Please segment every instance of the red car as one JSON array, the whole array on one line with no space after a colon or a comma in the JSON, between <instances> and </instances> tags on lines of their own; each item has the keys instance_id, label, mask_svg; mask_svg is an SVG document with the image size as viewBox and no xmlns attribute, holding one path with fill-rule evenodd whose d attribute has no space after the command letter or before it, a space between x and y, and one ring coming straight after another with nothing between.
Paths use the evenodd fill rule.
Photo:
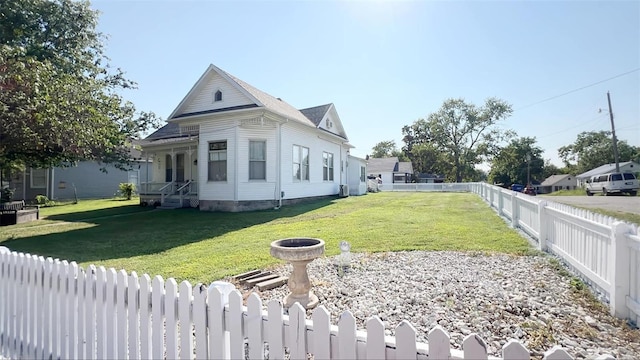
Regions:
<instances>
[{"instance_id":1,"label":"red car","mask_svg":"<svg viewBox=\"0 0 640 360\"><path fill-rule=\"evenodd\" d=\"M536 190L532 186L528 186L524 188L523 193L528 195L535 196L536 194Z\"/></svg>"}]
</instances>

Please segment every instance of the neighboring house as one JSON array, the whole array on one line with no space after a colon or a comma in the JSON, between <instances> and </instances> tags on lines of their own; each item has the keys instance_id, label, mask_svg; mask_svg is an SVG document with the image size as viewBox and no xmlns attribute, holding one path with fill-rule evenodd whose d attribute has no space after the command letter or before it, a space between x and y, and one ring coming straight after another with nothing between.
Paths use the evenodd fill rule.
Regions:
<instances>
[{"instance_id":1,"label":"neighboring house","mask_svg":"<svg viewBox=\"0 0 640 360\"><path fill-rule=\"evenodd\" d=\"M33 201L37 195L44 195L53 200L81 198L107 198L112 197L118 192L120 183L130 182L136 184L137 190L140 185L140 178L145 177L148 165L145 161L134 161L131 170L127 171L120 170L112 166L107 166L91 161L85 161L71 167L58 167L46 169L32 168L27 168L24 172L13 174L10 187L16 189L13 198L17 200ZM107 171L106 173L100 170L103 166Z\"/></svg>"},{"instance_id":2,"label":"neighboring house","mask_svg":"<svg viewBox=\"0 0 640 360\"><path fill-rule=\"evenodd\" d=\"M349 155L347 161L348 179L348 183L349 195L362 195L367 193L367 163L365 159L364 159Z\"/></svg>"},{"instance_id":3,"label":"neighboring house","mask_svg":"<svg viewBox=\"0 0 640 360\"><path fill-rule=\"evenodd\" d=\"M417 176L417 182L420 183L444 183L446 179L444 175L440 174L423 173L419 173Z\"/></svg>"},{"instance_id":4,"label":"neighboring house","mask_svg":"<svg viewBox=\"0 0 640 360\"><path fill-rule=\"evenodd\" d=\"M577 188L577 180L574 175L566 174L560 175L553 175L544 180L539 186L538 184L536 191L541 194L546 194L557 191L562 190L572 190Z\"/></svg>"},{"instance_id":5,"label":"neighboring house","mask_svg":"<svg viewBox=\"0 0 640 360\"><path fill-rule=\"evenodd\" d=\"M413 170L411 162L400 162L398 157L390 157L386 158L368 158L368 176L374 178L380 177L383 185L385 184L400 183L411 183L413 172Z\"/></svg>"},{"instance_id":6,"label":"neighboring house","mask_svg":"<svg viewBox=\"0 0 640 360\"><path fill-rule=\"evenodd\" d=\"M144 156L153 159L154 166L141 188L141 203L146 204L158 204L168 207L192 206L211 211L240 211L272 208L304 199L361 193L361 175L362 161L349 155L350 145L342 123L334 105L330 104L299 110L279 98L273 97L211 64L169 117L167 125L147 137L142 144Z\"/></svg>"},{"instance_id":7,"label":"neighboring house","mask_svg":"<svg viewBox=\"0 0 640 360\"><path fill-rule=\"evenodd\" d=\"M577 180L577 186L583 187L588 179L590 179L592 176L610 173L616 171L616 167L615 162L611 164L606 164L576 176ZM640 164L634 161L628 161L626 162L620 162L619 165L620 172L630 172L636 174L640 173Z\"/></svg>"}]
</instances>

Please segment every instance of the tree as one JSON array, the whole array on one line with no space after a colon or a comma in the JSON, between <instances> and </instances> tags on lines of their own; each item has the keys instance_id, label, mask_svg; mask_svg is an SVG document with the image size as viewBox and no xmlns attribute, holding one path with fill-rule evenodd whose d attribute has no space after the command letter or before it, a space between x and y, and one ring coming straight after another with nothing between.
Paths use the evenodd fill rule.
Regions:
<instances>
[{"instance_id":1,"label":"tree","mask_svg":"<svg viewBox=\"0 0 640 360\"><path fill-rule=\"evenodd\" d=\"M559 156L567 167L573 168L579 174L600 166L605 164L614 163L615 159L613 151L613 144L610 131L594 131L592 132L583 132L578 135L575 142L571 144L558 149ZM619 156L619 161L640 161L640 147L631 146L624 140L619 140L617 144Z\"/></svg>"},{"instance_id":2,"label":"tree","mask_svg":"<svg viewBox=\"0 0 640 360\"><path fill-rule=\"evenodd\" d=\"M37 167L69 166L78 161L94 160L123 169L128 169L130 141L141 133L160 124L154 113L137 113L133 104L124 100L121 94L123 90L135 88L135 84L124 77L122 71L111 69L103 52L103 36L96 31L98 13L90 8L87 1L55 0L6 0L0 3L0 167L6 168L20 164Z\"/></svg>"},{"instance_id":3,"label":"tree","mask_svg":"<svg viewBox=\"0 0 640 360\"><path fill-rule=\"evenodd\" d=\"M383 141L378 143L372 148L372 152L371 157L377 158L394 157L398 157L399 161L409 161L409 159L402 151L397 149L395 141L391 140L389 141Z\"/></svg>"},{"instance_id":4,"label":"tree","mask_svg":"<svg viewBox=\"0 0 640 360\"><path fill-rule=\"evenodd\" d=\"M544 159L541 157L543 152L541 148L535 145L536 141L535 138L527 137L512 139L507 146L503 147L493 159L491 166L491 170L488 177L490 182L508 185L515 183L528 184L529 180L542 180L544 169Z\"/></svg>"},{"instance_id":5,"label":"tree","mask_svg":"<svg viewBox=\"0 0 640 360\"><path fill-rule=\"evenodd\" d=\"M460 182L464 179L474 179L479 173L475 170L475 166L490 158L496 151L498 143L506 137L511 136L511 132L504 132L494 127L498 122L509 116L512 112L511 106L502 100L494 98L488 98L482 107L467 103L462 99L447 99L438 111L429 115L426 120L422 119L415 121L413 125L403 127L403 141L405 145L403 149L414 163L426 163L418 158L420 154L413 149L420 145L430 143L431 152L439 152L439 163L435 164L439 173L445 173L450 181ZM424 154L424 148L419 152ZM421 167L417 171L424 171Z\"/></svg>"}]
</instances>

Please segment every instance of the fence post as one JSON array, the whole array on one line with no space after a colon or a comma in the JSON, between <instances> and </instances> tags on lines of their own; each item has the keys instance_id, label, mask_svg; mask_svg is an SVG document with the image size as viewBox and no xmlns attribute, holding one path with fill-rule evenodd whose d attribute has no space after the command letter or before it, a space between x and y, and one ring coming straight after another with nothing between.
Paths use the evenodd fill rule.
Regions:
<instances>
[{"instance_id":1,"label":"fence post","mask_svg":"<svg viewBox=\"0 0 640 360\"><path fill-rule=\"evenodd\" d=\"M610 311L611 315L623 319L627 319L630 315L629 310L626 305L626 298L630 291L630 268L628 242L626 236L631 230L631 226L623 222L617 221L612 224L611 236L610 261L610 281L611 285L610 292Z\"/></svg>"},{"instance_id":2,"label":"fence post","mask_svg":"<svg viewBox=\"0 0 640 360\"><path fill-rule=\"evenodd\" d=\"M539 201L538 206L538 250L543 251L547 251L547 241L548 233L547 235L548 224L546 223L547 219L546 212L546 205L547 205L546 201Z\"/></svg>"},{"instance_id":3,"label":"fence post","mask_svg":"<svg viewBox=\"0 0 640 360\"><path fill-rule=\"evenodd\" d=\"M503 209L504 205L504 195L501 189L498 192L498 214L502 216L504 215Z\"/></svg>"},{"instance_id":4,"label":"fence post","mask_svg":"<svg viewBox=\"0 0 640 360\"><path fill-rule=\"evenodd\" d=\"M511 215L512 213L511 219L513 229L518 227L518 223L519 213L517 203L517 193L512 191L511 196Z\"/></svg>"}]
</instances>

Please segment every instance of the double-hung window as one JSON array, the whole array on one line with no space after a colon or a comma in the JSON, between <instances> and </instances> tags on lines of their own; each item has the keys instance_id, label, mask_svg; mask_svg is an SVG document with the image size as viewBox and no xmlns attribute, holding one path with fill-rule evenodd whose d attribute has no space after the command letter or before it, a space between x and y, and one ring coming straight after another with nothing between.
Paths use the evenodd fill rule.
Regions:
<instances>
[{"instance_id":1,"label":"double-hung window","mask_svg":"<svg viewBox=\"0 0 640 360\"><path fill-rule=\"evenodd\" d=\"M292 176L293 181L309 181L309 148L297 145L293 145L293 156L292 160L293 168L293 178Z\"/></svg>"},{"instance_id":2,"label":"double-hung window","mask_svg":"<svg viewBox=\"0 0 640 360\"><path fill-rule=\"evenodd\" d=\"M366 182L366 168L365 166L361 166L360 169L360 182Z\"/></svg>"},{"instance_id":3,"label":"double-hung window","mask_svg":"<svg viewBox=\"0 0 640 360\"><path fill-rule=\"evenodd\" d=\"M227 181L227 141L218 141L216 142L210 142L209 145L208 177L208 181Z\"/></svg>"},{"instance_id":4,"label":"double-hung window","mask_svg":"<svg viewBox=\"0 0 640 360\"><path fill-rule=\"evenodd\" d=\"M334 172L333 153L323 152L323 180L326 181L333 181L334 179Z\"/></svg>"},{"instance_id":5,"label":"double-hung window","mask_svg":"<svg viewBox=\"0 0 640 360\"><path fill-rule=\"evenodd\" d=\"M266 141L249 141L249 180L266 180Z\"/></svg>"},{"instance_id":6,"label":"double-hung window","mask_svg":"<svg viewBox=\"0 0 640 360\"><path fill-rule=\"evenodd\" d=\"M30 186L33 188L46 188L47 178L47 171L46 169L38 168L31 168L31 174L30 178L31 182Z\"/></svg>"}]
</instances>

